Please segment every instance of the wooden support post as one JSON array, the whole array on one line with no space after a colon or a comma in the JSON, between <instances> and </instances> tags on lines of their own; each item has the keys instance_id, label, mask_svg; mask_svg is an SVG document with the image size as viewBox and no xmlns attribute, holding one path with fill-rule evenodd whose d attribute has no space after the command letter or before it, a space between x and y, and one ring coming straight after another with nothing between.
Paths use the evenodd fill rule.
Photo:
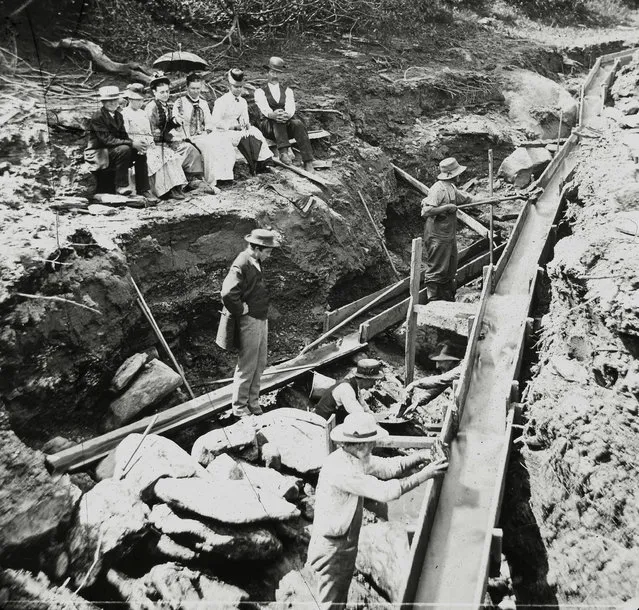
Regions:
<instances>
[{"instance_id":1,"label":"wooden support post","mask_svg":"<svg viewBox=\"0 0 639 610\"><path fill-rule=\"evenodd\" d=\"M490 205L489 230L489 265L494 266L494 220L493 205ZM488 153L489 173L489 198L493 199L493 150L489 149ZM490 292L494 292L494 283L491 277L491 287Z\"/></svg>"},{"instance_id":2,"label":"wooden support post","mask_svg":"<svg viewBox=\"0 0 639 610\"><path fill-rule=\"evenodd\" d=\"M511 384L510 397L510 402L513 403L519 402L520 396L520 388L519 383L517 380L513 380Z\"/></svg>"},{"instance_id":3,"label":"wooden support post","mask_svg":"<svg viewBox=\"0 0 639 610\"><path fill-rule=\"evenodd\" d=\"M419 289L420 273L422 254L422 238L417 238L412 241L411 267L410 282L410 299L406 322L405 361L405 386L412 382L414 377L415 352L416 330L417 316L415 312L415 307L419 302Z\"/></svg>"},{"instance_id":4,"label":"wooden support post","mask_svg":"<svg viewBox=\"0 0 639 610\"><path fill-rule=\"evenodd\" d=\"M490 553L489 576L492 577L497 577L500 575L501 567L501 558L503 542L503 530L500 528L494 528L492 534Z\"/></svg>"},{"instance_id":5,"label":"wooden support post","mask_svg":"<svg viewBox=\"0 0 639 610\"><path fill-rule=\"evenodd\" d=\"M556 153L559 151L560 147L561 133L563 125L563 110L560 110L559 124L558 129L557 139L556 146Z\"/></svg>"},{"instance_id":6,"label":"wooden support post","mask_svg":"<svg viewBox=\"0 0 639 610\"><path fill-rule=\"evenodd\" d=\"M326 443L327 455L330 455L334 451L335 447L330 435L332 431L336 426L336 420L334 412L328 420L326 426L325 430L326 434Z\"/></svg>"}]
</instances>

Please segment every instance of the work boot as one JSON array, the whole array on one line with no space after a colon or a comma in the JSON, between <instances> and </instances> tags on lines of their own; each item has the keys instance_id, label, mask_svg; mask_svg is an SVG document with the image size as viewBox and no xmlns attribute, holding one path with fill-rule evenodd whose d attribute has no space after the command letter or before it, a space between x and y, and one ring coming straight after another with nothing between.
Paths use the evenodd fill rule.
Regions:
<instances>
[{"instance_id":1,"label":"work boot","mask_svg":"<svg viewBox=\"0 0 639 610\"><path fill-rule=\"evenodd\" d=\"M117 187L116 190L116 194L124 196L129 196L132 194L132 190L128 187Z\"/></svg>"},{"instance_id":2,"label":"work boot","mask_svg":"<svg viewBox=\"0 0 639 610\"><path fill-rule=\"evenodd\" d=\"M188 182L184 189L186 191L190 191L195 190L201 186L203 181L203 174L199 173L191 173L185 172L185 176Z\"/></svg>"},{"instance_id":3,"label":"work boot","mask_svg":"<svg viewBox=\"0 0 639 610\"><path fill-rule=\"evenodd\" d=\"M314 164L312 160L308 161L305 161L303 166L304 170L305 170L310 173L314 173L315 171Z\"/></svg>"},{"instance_id":4,"label":"work boot","mask_svg":"<svg viewBox=\"0 0 639 610\"><path fill-rule=\"evenodd\" d=\"M291 149L287 148L288 149L282 149L280 152L280 160L282 163L289 164L293 164L295 158L293 153Z\"/></svg>"}]
</instances>

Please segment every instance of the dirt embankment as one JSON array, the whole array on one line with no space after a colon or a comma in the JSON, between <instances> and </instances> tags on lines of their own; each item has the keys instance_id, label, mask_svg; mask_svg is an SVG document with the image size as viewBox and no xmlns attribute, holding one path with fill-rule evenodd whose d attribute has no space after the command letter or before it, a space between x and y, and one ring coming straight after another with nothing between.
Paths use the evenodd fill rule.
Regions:
<instances>
[{"instance_id":1,"label":"dirt embankment","mask_svg":"<svg viewBox=\"0 0 639 610\"><path fill-rule=\"evenodd\" d=\"M636 185L636 165L623 142L623 132L612 122L600 138L586 140L574 180L575 189L567 210L571 234L558 242L548 268L550 296L548 313L543 317L538 362L526 394L527 421L521 451L513 457L504 515L508 557L512 565L519 602L528 603L592 604L626 600L638 594L639 570L639 495L638 437L639 387L639 301L637 224L639 191Z\"/></svg>"}]
</instances>

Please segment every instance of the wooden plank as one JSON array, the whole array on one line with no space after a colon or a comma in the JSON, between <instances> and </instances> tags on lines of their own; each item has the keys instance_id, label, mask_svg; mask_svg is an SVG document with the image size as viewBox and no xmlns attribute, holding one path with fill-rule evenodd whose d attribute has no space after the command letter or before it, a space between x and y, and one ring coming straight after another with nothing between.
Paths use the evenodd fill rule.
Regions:
<instances>
[{"instance_id":1,"label":"wooden plank","mask_svg":"<svg viewBox=\"0 0 639 610\"><path fill-rule=\"evenodd\" d=\"M326 332L360 309L374 300L388 290L392 286L386 286L369 295L363 297L334 310L325 312L323 323L323 332ZM483 237L460 251L458 255L459 264L463 264L471 258L485 251L488 241ZM388 297L380 302L382 303L397 297L408 291L410 279L405 277L393 292L388 293ZM468 270L463 273L461 279L459 271L457 277L457 284L461 285L467 281L466 276L470 270L470 274L477 273L474 277L478 276L485 262L480 264L476 270L478 258L474 258L475 265L471 270L465 266L460 268L460 270ZM424 271L420 271L420 283L423 281ZM496 247L495 252L503 250L503 245Z\"/></svg>"},{"instance_id":2,"label":"wooden plank","mask_svg":"<svg viewBox=\"0 0 639 610\"><path fill-rule=\"evenodd\" d=\"M555 173L558 167L570 153L571 153L578 141L578 137L574 132L560 149L546 168L537 181L537 184L543 188L547 185L550 180Z\"/></svg>"},{"instance_id":3,"label":"wooden plank","mask_svg":"<svg viewBox=\"0 0 639 610\"><path fill-rule=\"evenodd\" d=\"M142 433L150 421L150 416L123 427L79 444L52 455L46 456L46 464L54 471L76 470L103 458L127 436L132 433ZM227 409L231 405L232 395L232 384L216 390L166 410L159 414L158 420L153 432L157 434L162 434L208 418ZM359 342L358 333L352 333L336 343L325 345L312 352L268 369L269 374L276 368L289 368L294 365L308 364L315 368L360 350L366 345ZM295 370L284 373L268 375L261 387L261 392L266 392L282 386L308 371Z\"/></svg>"},{"instance_id":4,"label":"wooden plank","mask_svg":"<svg viewBox=\"0 0 639 610\"><path fill-rule=\"evenodd\" d=\"M479 570L480 577L478 580L471 608L482 608L488 580L493 533L498 521L505 487L506 475L512 442L513 422L515 410L511 408L508 413L503 443L498 462L499 464L497 480L495 482L495 492L493 498L493 502L489 510L489 521L482 552L482 561Z\"/></svg>"},{"instance_id":5,"label":"wooden plank","mask_svg":"<svg viewBox=\"0 0 639 610\"><path fill-rule=\"evenodd\" d=\"M487 237L489 233L488 229L471 216L461 210L457 210L457 218L464 224L483 237ZM429 188L418 180L413 177L404 170L393 164L391 164L396 173L410 185L424 195L428 195Z\"/></svg>"},{"instance_id":6,"label":"wooden plank","mask_svg":"<svg viewBox=\"0 0 639 610\"><path fill-rule=\"evenodd\" d=\"M632 48L613 53L600 56L600 64L603 65L614 61L619 59L622 66L631 61L633 55L637 50L636 48Z\"/></svg>"},{"instance_id":7,"label":"wooden plank","mask_svg":"<svg viewBox=\"0 0 639 610\"><path fill-rule=\"evenodd\" d=\"M412 241L411 269L410 284L410 299L407 314L405 352L405 372L404 385L407 385L413 381L415 360L416 334L416 325L417 315L415 311L415 307L419 302L420 271L422 256L422 238L417 238Z\"/></svg>"},{"instance_id":8,"label":"wooden plank","mask_svg":"<svg viewBox=\"0 0 639 610\"><path fill-rule=\"evenodd\" d=\"M403 320L408 312L409 298L406 298L393 306L371 318L360 325L360 341L364 342L368 341L381 332ZM484 266L487 264L489 255L486 253L457 270L456 279L457 285L461 286L480 276ZM427 298L426 289L422 289L419 293L419 303L425 303ZM495 249L495 253L501 253L506 245L502 244Z\"/></svg>"},{"instance_id":9,"label":"wooden plank","mask_svg":"<svg viewBox=\"0 0 639 610\"><path fill-rule=\"evenodd\" d=\"M528 200L521 209L516 222L510 235L508 241L496 267L495 266L493 281L495 286L497 285L513 251L517 243L519 236L524 228L526 219L530 211L531 205L530 200Z\"/></svg>"},{"instance_id":10,"label":"wooden plank","mask_svg":"<svg viewBox=\"0 0 639 610\"><path fill-rule=\"evenodd\" d=\"M329 187L334 186L333 184L324 178L314 173L309 172L301 168L296 167L296 166L283 163L279 159L273 158L272 162L279 167L287 169L295 173L321 185L322 186Z\"/></svg>"},{"instance_id":11,"label":"wooden plank","mask_svg":"<svg viewBox=\"0 0 639 610\"><path fill-rule=\"evenodd\" d=\"M392 435L388 437L377 441L377 446L387 448L405 448L428 449L434 446L437 441L437 437L415 436Z\"/></svg>"},{"instance_id":12,"label":"wooden plank","mask_svg":"<svg viewBox=\"0 0 639 610\"><path fill-rule=\"evenodd\" d=\"M325 130L315 130L313 131L309 131L308 134L309 140L313 140L318 139L330 137L331 133ZM276 142L267 138L265 138L268 145L271 148L276 146ZM288 142L292 145L297 143L296 138L291 138Z\"/></svg>"},{"instance_id":13,"label":"wooden plank","mask_svg":"<svg viewBox=\"0 0 639 610\"><path fill-rule=\"evenodd\" d=\"M467 345L465 354L461 366L460 376L455 397L455 401L459 414L459 420L461 420L465 401L467 396L471 381L473 367L477 352L477 345L481 331L487 301L490 294L491 278L494 268L487 265L484 269L484 277L479 309L474 321Z\"/></svg>"}]
</instances>

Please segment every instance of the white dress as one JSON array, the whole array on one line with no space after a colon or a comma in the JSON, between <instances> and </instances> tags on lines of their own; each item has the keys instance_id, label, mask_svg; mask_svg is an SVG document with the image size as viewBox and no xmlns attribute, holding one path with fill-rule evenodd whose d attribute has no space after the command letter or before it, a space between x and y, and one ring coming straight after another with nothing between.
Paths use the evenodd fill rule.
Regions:
<instances>
[{"instance_id":1,"label":"white dress","mask_svg":"<svg viewBox=\"0 0 639 610\"><path fill-rule=\"evenodd\" d=\"M194 103L188 96L182 96L175 101L173 108L174 116L181 116L183 120L183 128L185 139L189 139L201 152L204 166L204 178L210 185L215 185L217 180L233 180L233 164L229 165L229 158L234 158L235 152L231 141L226 133L217 131L213 127L211 113L207 102L201 98L195 102L202 110L204 122L203 127L198 133L191 133L191 120L193 115Z\"/></svg>"},{"instance_id":2,"label":"white dress","mask_svg":"<svg viewBox=\"0 0 639 610\"><path fill-rule=\"evenodd\" d=\"M156 196L161 196L169 192L173 187L183 185L187 183L182 167L182 158L178 154L166 147L155 146L148 117L144 109L134 110L128 106L123 109L122 114L126 131L130 138L135 142L140 142L148 145L146 152L149 180L151 189Z\"/></svg>"},{"instance_id":3,"label":"white dress","mask_svg":"<svg viewBox=\"0 0 639 610\"><path fill-rule=\"evenodd\" d=\"M248 104L244 98L240 97L236 97L229 91L215 101L212 114L212 121L213 125L217 131L225 133L230 139L234 147L237 146L241 139L249 134L261 141L262 145L257 160L262 161L269 159L273 156L270 150L263 134L258 128L249 124ZM233 170L233 165L235 161L235 155L233 155L232 162L229 160L231 173ZM245 127L239 130L232 129L237 126Z\"/></svg>"}]
</instances>

